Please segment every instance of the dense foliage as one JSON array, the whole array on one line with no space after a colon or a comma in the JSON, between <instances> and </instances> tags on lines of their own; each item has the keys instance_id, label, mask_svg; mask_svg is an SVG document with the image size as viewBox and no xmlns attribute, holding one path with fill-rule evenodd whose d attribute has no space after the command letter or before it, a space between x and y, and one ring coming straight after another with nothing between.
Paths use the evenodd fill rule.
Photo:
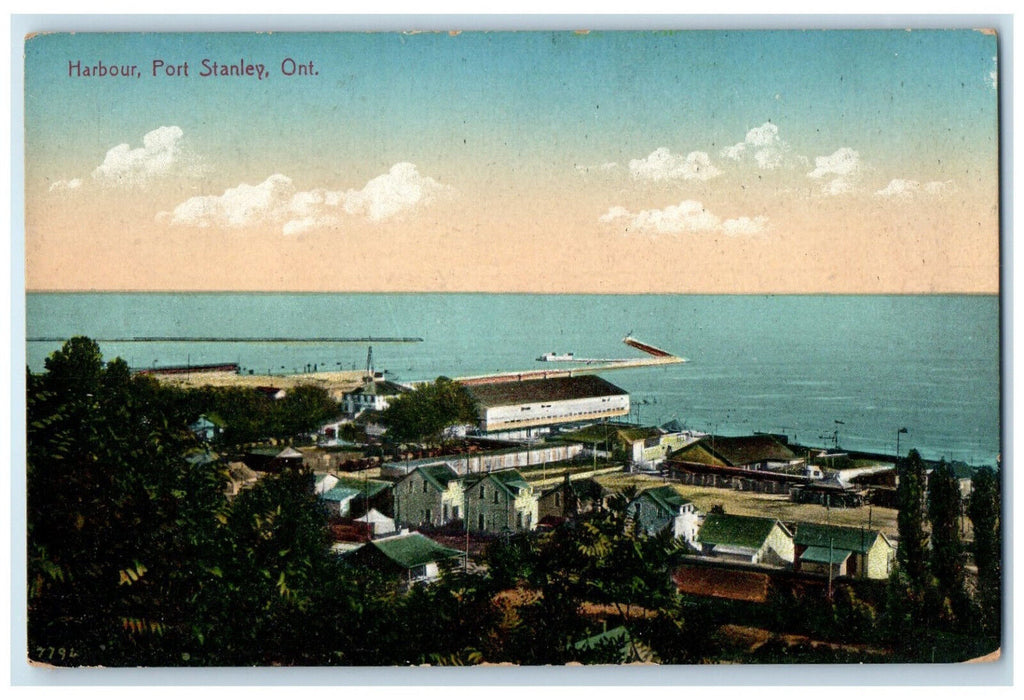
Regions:
<instances>
[{"instance_id":1,"label":"dense foliage","mask_svg":"<svg viewBox=\"0 0 1024 700\"><path fill-rule=\"evenodd\" d=\"M928 500L927 508L931 534L931 570L935 578L936 590L941 605L955 618L964 619L969 615L969 603L965 586L964 551L961 533L962 500L959 481L951 466L943 461L932 472L929 479Z\"/></svg>"},{"instance_id":2,"label":"dense foliage","mask_svg":"<svg viewBox=\"0 0 1024 700\"><path fill-rule=\"evenodd\" d=\"M387 430L388 439L394 442L438 442L442 440L447 429L457 425L472 423L476 421L476 405L466 388L462 384L440 376L433 382L418 386L412 391L392 400L380 419Z\"/></svg>"},{"instance_id":3,"label":"dense foliage","mask_svg":"<svg viewBox=\"0 0 1024 700\"><path fill-rule=\"evenodd\" d=\"M978 572L978 598L980 609L980 620L984 631L998 637L1001 629L1002 557L1001 514L1001 486L998 472L986 467L979 470L972 478L972 489L967 506L967 513L973 524L974 540L972 551Z\"/></svg>"}]
</instances>

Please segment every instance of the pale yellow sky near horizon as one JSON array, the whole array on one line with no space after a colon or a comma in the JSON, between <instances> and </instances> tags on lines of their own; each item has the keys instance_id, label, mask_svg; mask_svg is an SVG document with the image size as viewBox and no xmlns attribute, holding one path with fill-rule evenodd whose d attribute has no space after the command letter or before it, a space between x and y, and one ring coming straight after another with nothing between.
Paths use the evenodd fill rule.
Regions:
<instances>
[{"instance_id":1,"label":"pale yellow sky near horizon","mask_svg":"<svg viewBox=\"0 0 1024 700\"><path fill-rule=\"evenodd\" d=\"M579 214L550 201L519 202L511 193L506 201L466 202L464 197L449 197L408 218L374 224L352 221L297 235L283 235L279 226L200 228L171 226L147 219L148 203L116 206L88 200L69 208L55 204L52 192L33 197L27 209L26 286L29 291L434 291L622 293L993 293L999 292L998 208L994 200L986 211L956 197L914 205L889 206L882 217L870 200L826 200L764 207L770 226L756 235L731 235L722 232L660 233L633 231L599 222L600 208ZM569 190L563 199L587 199Z\"/></svg>"}]
</instances>

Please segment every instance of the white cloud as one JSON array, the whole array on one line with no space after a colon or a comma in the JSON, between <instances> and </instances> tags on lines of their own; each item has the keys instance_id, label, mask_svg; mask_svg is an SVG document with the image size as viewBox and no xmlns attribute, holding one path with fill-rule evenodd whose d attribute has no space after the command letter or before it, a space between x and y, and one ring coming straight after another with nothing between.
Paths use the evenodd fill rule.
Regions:
<instances>
[{"instance_id":1,"label":"white cloud","mask_svg":"<svg viewBox=\"0 0 1024 700\"><path fill-rule=\"evenodd\" d=\"M832 155L815 157L815 169L807 175L813 178L822 178L830 175L834 175L843 177L855 174L860 169L860 157L858 152L847 146L836 150Z\"/></svg>"},{"instance_id":2,"label":"white cloud","mask_svg":"<svg viewBox=\"0 0 1024 700\"><path fill-rule=\"evenodd\" d=\"M193 197L179 205L171 212L163 212L156 218L170 225L240 227L262 224L280 224L285 235L293 235L340 224L346 216L364 218L374 222L380 222L429 203L441 194L449 192L450 188L418 173L416 166L410 163L397 163L386 173L370 180L361 190L334 191L323 189L296 191L292 180L283 174L274 174L258 185L243 184L227 190L221 195Z\"/></svg>"},{"instance_id":3,"label":"white cloud","mask_svg":"<svg viewBox=\"0 0 1024 700\"><path fill-rule=\"evenodd\" d=\"M49 192L70 191L78 189L82 186L82 180L79 178L75 178L70 180L58 180L52 183L49 188Z\"/></svg>"},{"instance_id":4,"label":"white cloud","mask_svg":"<svg viewBox=\"0 0 1024 700\"><path fill-rule=\"evenodd\" d=\"M889 198L896 197L908 197L920 189L920 183L916 181L896 178L891 180L886 187L875 192L877 196Z\"/></svg>"},{"instance_id":5,"label":"white cloud","mask_svg":"<svg viewBox=\"0 0 1024 700\"><path fill-rule=\"evenodd\" d=\"M788 146L780 139L778 127L769 121L760 126L749 129L743 141L725 148L721 152L722 156L729 159L739 161L749 152L760 169L774 169L782 166Z\"/></svg>"},{"instance_id":6,"label":"white cloud","mask_svg":"<svg viewBox=\"0 0 1024 700\"><path fill-rule=\"evenodd\" d=\"M923 186L924 191L928 194L933 195L942 195L956 190L955 182L951 181L933 181L925 183Z\"/></svg>"},{"instance_id":7,"label":"white cloud","mask_svg":"<svg viewBox=\"0 0 1024 700\"><path fill-rule=\"evenodd\" d=\"M875 195L882 198L901 199L908 199L921 193L932 196L940 196L956 189L953 181L933 181L922 184L914 180L895 178L890 181L885 188L876 191Z\"/></svg>"},{"instance_id":8,"label":"white cloud","mask_svg":"<svg viewBox=\"0 0 1024 700\"><path fill-rule=\"evenodd\" d=\"M699 201L685 200L676 205L672 205L662 209L648 209L633 213L624 207L614 206L598 219L605 223L622 223L627 230L634 229L642 232L675 234L684 233L724 233L728 235L750 235L764 233L767 229L767 218L763 217L750 218L746 217L724 220L707 210Z\"/></svg>"},{"instance_id":9,"label":"white cloud","mask_svg":"<svg viewBox=\"0 0 1024 700\"><path fill-rule=\"evenodd\" d=\"M345 194L343 206L347 213L365 216L372 221L379 222L421 205L429 204L435 197L449 189L432 178L420 175L415 164L403 162L393 165L389 172L370 180L362 190L350 190Z\"/></svg>"},{"instance_id":10,"label":"white cloud","mask_svg":"<svg viewBox=\"0 0 1024 700\"><path fill-rule=\"evenodd\" d=\"M822 187L822 192L827 195L836 195L848 193L855 189L854 182L862 169L859 152L846 146L837 150L830 155L815 157L815 169L808 173L808 177L819 179L831 178Z\"/></svg>"},{"instance_id":11,"label":"white cloud","mask_svg":"<svg viewBox=\"0 0 1024 700\"><path fill-rule=\"evenodd\" d=\"M821 190L823 194L831 196L837 196L853 192L855 188L852 182L844 178L835 178L822 185Z\"/></svg>"},{"instance_id":12,"label":"white cloud","mask_svg":"<svg viewBox=\"0 0 1024 700\"><path fill-rule=\"evenodd\" d=\"M282 219L289 215L294 186L291 179L281 174L274 174L258 185L243 184L226 190L222 195L210 195L193 197L180 204L172 212L159 214L157 218L173 225L197 226L203 228L212 226L241 227Z\"/></svg>"},{"instance_id":13,"label":"white cloud","mask_svg":"<svg viewBox=\"0 0 1024 700\"><path fill-rule=\"evenodd\" d=\"M711 164L710 157L706 152L695 151L683 156L671 152L668 148L661 147L652 152L646 159L634 159L629 162L630 173L633 178L657 181L674 180L699 180L704 181L720 175L721 171Z\"/></svg>"},{"instance_id":14,"label":"white cloud","mask_svg":"<svg viewBox=\"0 0 1024 700\"><path fill-rule=\"evenodd\" d=\"M723 221L722 227L724 232L728 235L757 235L767 232L768 217L760 216L758 217L740 217Z\"/></svg>"},{"instance_id":15,"label":"white cloud","mask_svg":"<svg viewBox=\"0 0 1024 700\"><path fill-rule=\"evenodd\" d=\"M998 88L998 64L997 57L993 57L992 60L995 66L989 73L987 77L987 82L990 88L994 90Z\"/></svg>"},{"instance_id":16,"label":"white cloud","mask_svg":"<svg viewBox=\"0 0 1024 700\"><path fill-rule=\"evenodd\" d=\"M102 163L91 173L94 179L104 184L123 186L145 185L152 178L190 171L192 166L184 156L181 144L183 133L182 129L176 126L162 126L144 135L142 147L132 149L127 143L123 143L109 150Z\"/></svg>"}]
</instances>

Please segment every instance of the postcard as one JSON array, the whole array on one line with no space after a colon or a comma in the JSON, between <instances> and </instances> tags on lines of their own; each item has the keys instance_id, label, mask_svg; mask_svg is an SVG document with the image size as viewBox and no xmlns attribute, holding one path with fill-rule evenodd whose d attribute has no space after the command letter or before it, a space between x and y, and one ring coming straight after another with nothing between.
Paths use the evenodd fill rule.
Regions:
<instances>
[{"instance_id":1,"label":"postcard","mask_svg":"<svg viewBox=\"0 0 1024 700\"><path fill-rule=\"evenodd\" d=\"M27 662L39 667L310 667L799 664L929 664L998 659L1003 645L999 35L980 29L591 30L37 33L24 39Z\"/></svg>"}]
</instances>

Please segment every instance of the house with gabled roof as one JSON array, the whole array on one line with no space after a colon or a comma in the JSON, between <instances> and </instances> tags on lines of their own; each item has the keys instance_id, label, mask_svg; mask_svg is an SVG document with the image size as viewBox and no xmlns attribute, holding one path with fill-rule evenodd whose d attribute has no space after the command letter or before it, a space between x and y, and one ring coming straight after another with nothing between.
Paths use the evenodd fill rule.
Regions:
<instances>
[{"instance_id":1,"label":"house with gabled roof","mask_svg":"<svg viewBox=\"0 0 1024 700\"><path fill-rule=\"evenodd\" d=\"M268 448L257 448L251 449L244 455L243 460L251 469L263 472L279 472L286 469L297 469L302 467L304 460L303 454L290 446L283 449L272 447Z\"/></svg>"},{"instance_id":2,"label":"house with gabled roof","mask_svg":"<svg viewBox=\"0 0 1024 700\"><path fill-rule=\"evenodd\" d=\"M407 585L435 580L439 577L441 567L446 561L458 566L460 559L464 556L464 552L446 547L418 532L404 531L396 535L372 540L346 556L346 560L352 563L369 567L398 576Z\"/></svg>"},{"instance_id":3,"label":"house with gabled roof","mask_svg":"<svg viewBox=\"0 0 1024 700\"><path fill-rule=\"evenodd\" d=\"M388 408L390 401L413 390L410 387L388 380L374 381L366 381L359 387L349 392L344 393L342 401L345 412L349 415L354 417L365 411L372 411L381 412Z\"/></svg>"},{"instance_id":4,"label":"house with gabled roof","mask_svg":"<svg viewBox=\"0 0 1024 700\"><path fill-rule=\"evenodd\" d=\"M794 559L793 534L778 520L773 518L711 513L705 516L698 533L698 542L703 555L730 561L775 566L791 567Z\"/></svg>"},{"instance_id":5,"label":"house with gabled roof","mask_svg":"<svg viewBox=\"0 0 1024 700\"><path fill-rule=\"evenodd\" d=\"M895 547L881 531L862 528L806 523L797 523L794 538L794 570L828 574L831 570L832 577L847 576L855 578L886 579L890 575L895 557Z\"/></svg>"},{"instance_id":6,"label":"house with gabled roof","mask_svg":"<svg viewBox=\"0 0 1024 700\"><path fill-rule=\"evenodd\" d=\"M643 531L649 535L654 535L667 529L671 531L673 537L680 538L693 546L697 535L701 514L693 503L683 497L669 484L644 490L627 505L627 512L640 526Z\"/></svg>"},{"instance_id":7,"label":"house with gabled roof","mask_svg":"<svg viewBox=\"0 0 1024 700\"><path fill-rule=\"evenodd\" d=\"M352 514L352 502L362 494L359 490L337 484L333 486L317 492L317 496L326 505L329 515L340 517L346 517Z\"/></svg>"},{"instance_id":8,"label":"house with gabled roof","mask_svg":"<svg viewBox=\"0 0 1024 700\"><path fill-rule=\"evenodd\" d=\"M205 442L211 442L217 439L224 431L227 426L226 422L218 415L214 413L200 415L198 419L189 426L190 431L194 434L201 440Z\"/></svg>"},{"instance_id":9,"label":"house with gabled roof","mask_svg":"<svg viewBox=\"0 0 1024 700\"><path fill-rule=\"evenodd\" d=\"M465 478L465 511L469 529L473 531L495 533L528 531L535 529L538 522L538 499L532 487L516 469L509 469L482 474L475 474Z\"/></svg>"},{"instance_id":10,"label":"house with gabled roof","mask_svg":"<svg viewBox=\"0 0 1024 700\"><path fill-rule=\"evenodd\" d=\"M428 525L437 527L462 518L464 511L464 500L463 485L459 476L452 468L443 462L420 466L398 481L393 489L394 518L397 526L413 525Z\"/></svg>"}]
</instances>

